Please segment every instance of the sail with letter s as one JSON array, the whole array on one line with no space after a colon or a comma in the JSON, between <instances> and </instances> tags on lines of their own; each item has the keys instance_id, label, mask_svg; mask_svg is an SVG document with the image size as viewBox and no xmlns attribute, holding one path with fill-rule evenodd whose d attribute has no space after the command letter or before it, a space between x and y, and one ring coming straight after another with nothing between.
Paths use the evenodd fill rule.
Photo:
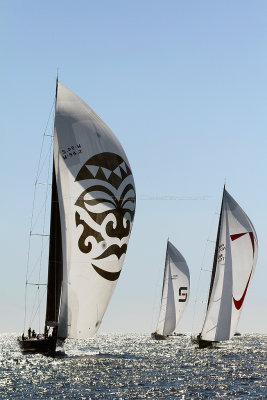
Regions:
<instances>
[{"instance_id":1,"label":"sail with letter s","mask_svg":"<svg viewBox=\"0 0 267 400\"><path fill-rule=\"evenodd\" d=\"M236 331L246 293L256 266L258 251L258 242L255 229L249 218L238 204L224 188L217 237L208 303L206 315L200 339L211 342L227 340L233 337Z\"/></svg>"},{"instance_id":2,"label":"sail with letter s","mask_svg":"<svg viewBox=\"0 0 267 400\"><path fill-rule=\"evenodd\" d=\"M187 305L189 297L190 285L190 273L186 262L184 258L171 242L167 241L167 246L165 264L162 292L161 304L158 322L155 334L165 337L173 333Z\"/></svg>"},{"instance_id":3,"label":"sail with letter s","mask_svg":"<svg viewBox=\"0 0 267 400\"><path fill-rule=\"evenodd\" d=\"M60 303L58 311L58 338L84 338L92 336L97 332L121 271L128 244L134 216L135 206L135 189L133 177L127 157L119 141L104 122L97 115L94 111L75 94L58 82L56 100L54 140L54 175L55 179L59 213L57 221L60 223L62 256L61 265L61 280ZM52 279L51 283L57 285L56 280ZM48 314L46 320L51 320Z\"/></svg>"}]
</instances>

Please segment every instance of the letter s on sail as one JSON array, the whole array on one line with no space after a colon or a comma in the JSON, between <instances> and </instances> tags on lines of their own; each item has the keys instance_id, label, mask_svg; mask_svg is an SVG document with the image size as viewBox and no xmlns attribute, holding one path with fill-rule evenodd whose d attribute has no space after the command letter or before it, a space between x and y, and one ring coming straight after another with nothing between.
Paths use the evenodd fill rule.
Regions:
<instances>
[{"instance_id":1,"label":"letter s on sail","mask_svg":"<svg viewBox=\"0 0 267 400\"><path fill-rule=\"evenodd\" d=\"M185 302L187 299L187 292L188 288L186 287L180 287L179 290L179 296L181 296L181 298L179 298L179 302Z\"/></svg>"}]
</instances>

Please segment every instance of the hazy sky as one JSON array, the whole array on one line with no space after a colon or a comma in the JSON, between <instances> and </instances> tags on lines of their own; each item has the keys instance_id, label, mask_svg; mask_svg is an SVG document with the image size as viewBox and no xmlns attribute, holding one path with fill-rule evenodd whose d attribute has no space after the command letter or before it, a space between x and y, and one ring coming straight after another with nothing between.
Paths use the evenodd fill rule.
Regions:
<instances>
[{"instance_id":1,"label":"hazy sky","mask_svg":"<svg viewBox=\"0 0 267 400\"><path fill-rule=\"evenodd\" d=\"M191 273L191 295L188 307L177 331L200 331L210 277L210 272L200 270L211 270L215 237L223 184L252 220L259 238L259 256L254 278L248 290L238 330L242 332L267 332L267 169L266 104L267 100L267 2L263 0L246 1L150 0L46 0L0 0L1 82L1 184L2 190L1 227L0 332L21 332L23 327L24 291L28 240L34 184L42 136L54 100L57 69L60 81L83 99L110 127L119 139L129 159L136 183L137 197L136 216L122 273L101 327L101 332L151 332L155 327L159 309L166 243L168 237L187 260Z\"/></svg>"}]
</instances>

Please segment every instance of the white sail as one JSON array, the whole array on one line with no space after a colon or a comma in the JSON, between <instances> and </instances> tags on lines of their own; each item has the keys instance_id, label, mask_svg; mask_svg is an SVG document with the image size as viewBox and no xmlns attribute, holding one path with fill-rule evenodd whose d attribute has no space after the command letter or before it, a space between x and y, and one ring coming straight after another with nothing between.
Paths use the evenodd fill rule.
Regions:
<instances>
[{"instance_id":1,"label":"white sail","mask_svg":"<svg viewBox=\"0 0 267 400\"><path fill-rule=\"evenodd\" d=\"M127 247L132 226L135 208L135 190L133 178L127 158L121 145L118 140L111 131L86 103L59 82L57 88L54 141L54 159L60 214L62 241L63 263L63 277L58 332L58 336L62 338L85 338L94 335L98 329L120 274Z\"/></svg>"},{"instance_id":2,"label":"white sail","mask_svg":"<svg viewBox=\"0 0 267 400\"><path fill-rule=\"evenodd\" d=\"M253 275L257 260L258 248L258 242L255 230L251 222L245 213L237 203L226 190L224 190L218 237L218 241L217 248L215 252L214 275L210 293L210 297L205 320L201 335L201 339L209 341L220 341L230 339L236 331L247 289Z\"/></svg>"},{"instance_id":3,"label":"white sail","mask_svg":"<svg viewBox=\"0 0 267 400\"><path fill-rule=\"evenodd\" d=\"M157 334L165 336L170 335L175 329L181 317L188 302L190 286L190 276L187 264L184 258L178 250L168 241L167 246L165 265L160 313L156 331Z\"/></svg>"}]
</instances>

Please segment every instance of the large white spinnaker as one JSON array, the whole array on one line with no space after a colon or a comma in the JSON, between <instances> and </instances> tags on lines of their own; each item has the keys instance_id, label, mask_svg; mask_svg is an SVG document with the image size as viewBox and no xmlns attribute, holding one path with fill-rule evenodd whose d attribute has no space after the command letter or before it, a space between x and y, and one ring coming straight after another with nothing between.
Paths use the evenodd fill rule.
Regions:
<instances>
[{"instance_id":1,"label":"large white spinnaker","mask_svg":"<svg viewBox=\"0 0 267 400\"><path fill-rule=\"evenodd\" d=\"M58 82L56 101L54 142L54 163L59 205L62 240L63 266L63 277L58 328L58 338L85 338L94 335L99 327L121 271L133 222L135 207L135 186L128 160L122 147L117 138L92 109L70 90Z\"/></svg>"},{"instance_id":2,"label":"large white spinnaker","mask_svg":"<svg viewBox=\"0 0 267 400\"><path fill-rule=\"evenodd\" d=\"M228 192L224 189L216 246L214 260L213 272L211 281L210 292L206 316L200 338L206 341L220 341L230 339L236 331L247 289L253 275L257 260L258 248L258 242L255 230L249 218Z\"/></svg>"},{"instance_id":3,"label":"large white spinnaker","mask_svg":"<svg viewBox=\"0 0 267 400\"><path fill-rule=\"evenodd\" d=\"M187 264L184 258L178 250L168 241L167 246L165 265L163 283L161 303L159 318L156 330L156 334L164 336L170 335L175 329L181 317L188 302L190 286L190 276Z\"/></svg>"}]
</instances>

